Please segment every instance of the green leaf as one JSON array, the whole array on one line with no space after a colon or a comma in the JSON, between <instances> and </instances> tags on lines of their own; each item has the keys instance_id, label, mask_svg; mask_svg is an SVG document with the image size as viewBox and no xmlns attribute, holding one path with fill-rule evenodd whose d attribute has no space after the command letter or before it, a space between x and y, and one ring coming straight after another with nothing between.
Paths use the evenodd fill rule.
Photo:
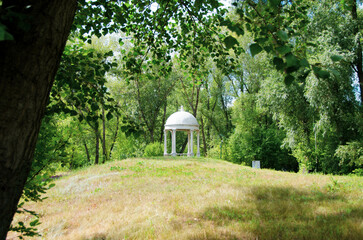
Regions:
<instances>
[{"instance_id":1,"label":"green leaf","mask_svg":"<svg viewBox=\"0 0 363 240\"><path fill-rule=\"evenodd\" d=\"M113 56L113 51L111 49L109 52L105 53L106 58L108 56Z\"/></svg>"},{"instance_id":2,"label":"green leaf","mask_svg":"<svg viewBox=\"0 0 363 240\"><path fill-rule=\"evenodd\" d=\"M256 43L254 43L250 45L250 50L252 57L253 57L259 53L263 50L262 47L258 44Z\"/></svg>"},{"instance_id":3,"label":"green leaf","mask_svg":"<svg viewBox=\"0 0 363 240\"><path fill-rule=\"evenodd\" d=\"M39 222L39 219L37 219L35 220L31 222L30 221L30 226L33 226L31 227L36 226L40 224Z\"/></svg>"},{"instance_id":4,"label":"green leaf","mask_svg":"<svg viewBox=\"0 0 363 240\"><path fill-rule=\"evenodd\" d=\"M231 36L229 36L225 38L224 41L225 44L227 48L228 49L232 48L234 45L238 45L238 41L233 37Z\"/></svg>"},{"instance_id":5,"label":"green leaf","mask_svg":"<svg viewBox=\"0 0 363 240\"><path fill-rule=\"evenodd\" d=\"M341 77L340 73L338 73L340 72L334 69L329 69L330 72L337 78Z\"/></svg>"},{"instance_id":6,"label":"green leaf","mask_svg":"<svg viewBox=\"0 0 363 240\"><path fill-rule=\"evenodd\" d=\"M318 72L318 76L322 78L329 78L330 77L330 73L329 72L325 70L322 70Z\"/></svg>"},{"instance_id":7,"label":"green leaf","mask_svg":"<svg viewBox=\"0 0 363 240\"><path fill-rule=\"evenodd\" d=\"M74 110L70 110L69 112L71 116L75 116L79 114Z\"/></svg>"},{"instance_id":8,"label":"green leaf","mask_svg":"<svg viewBox=\"0 0 363 240\"><path fill-rule=\"evenodd\" d=\"M333 62L339 61L343 59L343 57L339 55L334 55L330 57L332 61L335 61Z\"/></svg>"},{"instance_id":9,"label":"green leaf","mask_svg":"<svg viewBox=\"0 0 363 240\"><path fill-rule=\"evenodd\" d=\"M284 62L282 61L284 60L278 57L274 57L273 59L273 63L278 71L279 70L280 70L284 68L285 66Z\"/></svg>"},{"instance_id":10,"label":"green leaf","mask_svg":"<svg viewBox=\"0 0 363 240\"><path fill-rule=\"evenodd\" d=\"M281 1L282 0L269 0L271 6L276 7L280 5Z\"/></svg>"},{"instance_id":11,"label":"green leaf","mask_svg":"<svg viewBox=\"0 0 363 240\"><path fill-rule=\"evenodd\" d=\"M108 121L112 119L113 118L113 114L112 116L111 112L108 112L106 116L106 117Z\"/></svg>"},{"instance_id":12,"label":"green leaf","mask_svg":"<svg viewBox=\"0 0 363 240\"><path fill-rule=\"evenodd\" d=\"M8 34L6 26L0 23L0 41L9 40L14 40L13 36L9 33Z\"/></svg>"},{"instance_id":13,"label":"green leaf","mask_svg":"<svg viewBox=\"0 0 363 240\"><path fill-rule=\"evenodd\" d=\"M289 46L285 45L278 47L275 49L282 55L284 55L290 52L291 52L291 48Z\"/></svg>"},{"instance_id":14,"label":"green leaf","mask_svg":"<svg viewBox=\"0 0 363 240\"><path fill-rule=\"evenodd\" d=\"M286 41L288 40L288 36L286 32L281 30L280 29L277 33L278 36L281 40Z\"/></svg>"},{"instance_id":15,"label":"green leaf","mask_svg":"<svg viewBox=\"0 0 363 240\"><path fill-rule=\"evenodd\" d=\"M299 60L291 53L290 53L286 55L286 59L287 67L298 66L299 64Z\"/></svg>"},{"instance_id":16,"label":"green leaf","mask_svg":"<svg viewBox=\"0 0 363 240\"><path fill-rule=\"evenodd\" d=\"M313 70L315 74L318 78L328 78L330 77L330 73L328 71L324 70L323 70L319 67L314 66L313 69Z\"/></svg>"},{"instance_id":17,"label":"green leaf","mask_svg":"<svg viewBox=\"0 0 363 240\"><path fill-rule=\"evenodd\" d=\"M301 81L299 82L304 82L311 71L310 69L306 71L305 71L298 76L298 79Z\"/></svg>"},{"instance_id":18,"label":"green leaf","mask_svg":"<svg viewBox=\"0 0 363 240\"><path fill-rule=\"evenodd\" d=\"M293 76L289 74L290 75L285 76L284 81L284 82L287 86L292 85L290 84L294 81L294 77Z\"/></svg>"},{"instance_id":19,"label":"green leaf","mask_svg":"<svg viewBox=\"0 0 363 240\"><path fill-rule=\"evenodd\" d=\"M232 24L231 21L227 21L226 27L227 25L228 29L234 32L238 35L240 35L238 36L244 35L244 31L243 27L240 27L240 26L236 24Z\"/></svg>"},{"instance_id":20,"label":"green leaf","mask_svg":"<svg viewBox=\"0 0 363 240\"><path fill-rule=\"evenodd\" d=\"M261 44L263 44L269 39L265 38L257 38L253 40L256 41L254 42Z\"/></svg>"},{"instance_id":21,"label":"green leaf","mask_svg":"<svg viewBox=\"0 0 363 240\"><path fill-rule=\"evenodd\" d=\"M304 58L300 60L300 66L302 66L308 68L310 67L310 65L306 58Z\"/></svg>"},{"instance_id":22,"label":"green leaf","mask_svg":"<svg viewBox=\"0 0 363 240\"><path fill-rule=\"evenodd\" d=\"M273 48L269 45L267 46L265 46L264 49L267 53L269 53L273 51Z\"/></svg>"},{"instance_id":23,"label":"green leaf","mask_svg":"<svg viewBox=\"0 0 363 240\"><path fill-rule=\"evenodd\" d=\"M92 104L91 107L92 111L97 111L99 108L97 104Z\"/></svg>"}]
</instances>

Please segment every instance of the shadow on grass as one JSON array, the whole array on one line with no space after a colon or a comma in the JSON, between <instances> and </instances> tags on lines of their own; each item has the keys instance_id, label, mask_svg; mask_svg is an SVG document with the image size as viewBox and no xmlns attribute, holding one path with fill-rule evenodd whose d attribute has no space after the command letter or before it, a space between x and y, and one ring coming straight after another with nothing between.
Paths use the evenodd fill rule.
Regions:
<instances>
[{"instance_id":1,"label":"shadow on grass","mask_svg":"<svg viewBox=\"0 0 363 240\"><path fill-rule=\"evenodd\" d=\"M232 225L238 223L240 227L240 232L251 232L257 239L363 239L363 231L362 227L363 215L363 206L358 207L349 205L343 197L339 195L330 193L324 193L320 191L303 191L293 188L281 187L259 186L251 189L249 200L235 203L223 206L208 208L201 214L201 218L205 220L210 221L221 227L227 227ZM222 239L243 239L236 236Z\"/></svg>"}]
</instances>

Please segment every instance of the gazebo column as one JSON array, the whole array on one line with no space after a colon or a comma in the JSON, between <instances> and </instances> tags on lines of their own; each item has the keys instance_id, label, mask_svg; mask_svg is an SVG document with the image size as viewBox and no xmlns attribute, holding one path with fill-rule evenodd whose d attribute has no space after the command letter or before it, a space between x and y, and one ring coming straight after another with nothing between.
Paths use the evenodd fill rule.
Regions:
<instances>
[{"instance_id":1,"label":"gazebo column","mask_svg":"<svg viewBox=\"0 0 363 240\"><path fill-rule=\"evenodd\" d=\"M176 129L173 129L172 132L172 151L171 155L174 156L176 156Z\"/></svg>"},{"instance_id":2,"label":"gazebo column","mask_svg":"<svg viewBox=\"0 0 363 240\"><path fill-rule=\"evenodd\" d=\"M168 155L167 150L167 135L168 131L166 130L164 130L164 156L167 156Z\"/></svg>"},{"instance_id":3,"label":"gazebo column","mask_svg":"<svg viewBox=\"0 0 363 240\"><path fill-rule=\"evenodd\" d=\"M200 157L200 133L198 130L197 139L197 157Z\"/></svg>"},{"instance_id":4,"label":"gazebo column","mask_svg":"<svg viewBox=\"0 0 363 240\"><path fill-rule=\"evenodd\" d=\"M186 132L188 133L188 141L187 145L188 149L187 156L190 156L190 131Z\"/></svg>"},{"instance_id":5,"label":"gazebo column","mask_svg":"<svg viewBox=\"0 0 363 240\"><path fill-rule=\"evenodd\" d=\"M190 156L194 156L193 151L193 130L191 130L190 133Z\"/></svg>"}]
</instances>

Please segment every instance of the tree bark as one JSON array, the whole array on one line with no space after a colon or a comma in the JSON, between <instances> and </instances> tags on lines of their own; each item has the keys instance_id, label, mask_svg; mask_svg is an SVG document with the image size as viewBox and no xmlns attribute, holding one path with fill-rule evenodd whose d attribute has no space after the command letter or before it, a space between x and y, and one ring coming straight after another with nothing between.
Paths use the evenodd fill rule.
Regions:
<instances>
[{"instance_id":1,"label":"tree bark","mask_svg":"<svg viewBox=\"0 0 363 240\"><path fill-rule=\"evenodd\" d=\"M163 142L164 131L164 127L166 120L166 111L167 105L167 101L166 99L163 110L163 114L162 123L160 131L160 138L159 142Z\"/></svg>"},{"instance_id":2,"label":"tree bark","mask_svg":"<svg viewBox=\"0 0 363 240\"><path fill-rule=\"evenodd\" d=\"M103 136L102 141L103 157L103 163L108 160L108 158L106 146L106 130L105 121L106 123L105 115L104 106L102 106L102 124Z\"/></svg>"},{"instance_id":3,"label":"tree bark","mask_svg":"<svg viewBox=\"0 0 363 240\"><path fill-rule=\"evenodd\" d=\"M88 146L87 148L87 144L84 140L84 145L87 157L88 163L92 162L91 161Z\"/></svg>"},{"instance_id":4,"label":"tree bark","mask_svg":"<svg viewBox=\"0 0 363 240\"><path fill-rule=\"evenodd\" d=\"M96 165L99 164L99 139L100 139L99 135L101 134L99 134L98 125L97 128L95 130L96 143L95 144L95 163Z\"/></svg>"},{"instance_id":5,"label":"tree bark","mask_svg":"<svg viewBox=\"0 0 363 240\"><path fill-rule=\"evenodd\" d=\"M205 133L204 127L203 114L200 119L201 123L202 138L203 142L203 156L206 156L207 154L207 147Z\"/></svg>"},{"instance_id":6,"label":"tree bark","mask_svg":"<svg viewBox=\"0 0 363 240\"><path fill-rule=\"evenodd\" d=\"M109 154L109 159L113 158L112 157L112 152L117 139L119 126L119 117L120 116L116 115L116 129L113 139L110 149Z\"/></svg>"},{"instance_id":7,"label":"tree bark","mask_svg":"<svg viewBox=\"0 0 363 240\"><path fill-rule=\"evenodd\" d=\"M5 239L17 207L26 180L29 173L42 118L45 110L49 95L65 44L69 34L77 6L77 1L71 0L48 1L44 0L20 1L8 1L4 0L1 7L4 12L7 7L12 6L12 10L27 17L25 21L31 25L28 31L19 29L19 21L12 19L1 20L8 28L14 39L13 41L0 41L0 150L0 239Z\"/></svg>"}]
</instances>

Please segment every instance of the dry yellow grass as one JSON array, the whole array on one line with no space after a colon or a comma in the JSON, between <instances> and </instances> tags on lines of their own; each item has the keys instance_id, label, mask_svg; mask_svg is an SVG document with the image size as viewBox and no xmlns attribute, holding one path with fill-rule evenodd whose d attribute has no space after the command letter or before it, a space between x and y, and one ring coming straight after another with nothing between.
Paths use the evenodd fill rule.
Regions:
<instances>
[{"instance_id":1,"label":"dry yellow grass","mask_svg":"<svg viewBox=\"0 0 363 240\"><path fill-rule=\"evenodd\" d=\"M41 214L41 224L38 228L42 235L39 239L188 239L337 239L363 239L363 177L309 175L254 169L212 159L161 158L159 159L133 159L111 162L101 166L95 166L73 172L57 180L56 186L47 193L48 199L43 202L29 204L25 207ZM21 216L16 216L16 220L31 221ZM16 236L9 233L9 238Z\"/></svg>"}]
</instances>

